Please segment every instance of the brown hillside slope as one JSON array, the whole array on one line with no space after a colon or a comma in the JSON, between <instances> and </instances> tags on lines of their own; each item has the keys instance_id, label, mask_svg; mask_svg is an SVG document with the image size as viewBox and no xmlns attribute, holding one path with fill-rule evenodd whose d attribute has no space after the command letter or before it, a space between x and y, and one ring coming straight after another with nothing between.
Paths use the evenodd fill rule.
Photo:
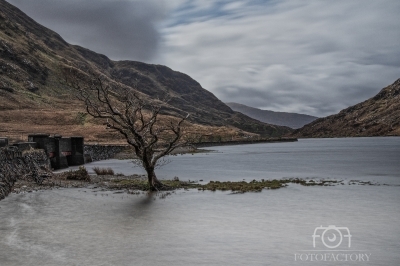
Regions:
<instances>
[{"instance_id":1,"label":"brown hillside slope","mask_svg":"<svg viewBox=\"0 0 400 266\"><path fill-rule=\"evenodd\" d=\"M76 101L68 87L63 84L62 69L72 66L78 67L82 70L104 74L110 80L130 86L138 82L137 89L151 98L162 98L167 95L170 99L169 104L165 110L165 114L175 116L190 113L190 121L193 125L197 125L207 133L218 131L221 135L221 127L232 133L244 131L270 136L277 137L289 132L288 128L265 124L239 113L233 111L210 92L202 88L200 84L186 75L172 70L165 66L148 64L130 61L113 61L106 57L81 47L68 44L56 33L40 25L26 15L21 11L4 0L0 0L0 135L14 134L18 135L37 131L65 134L82 134L96 140L118 137L103 132L104 127L84 115L81 103Z\"/></svg>"},{"instance_id":2,"label":"brown hillside slope","mask_svg":"<svg viewBox=\"0 0 400 266\"><path fill-rule=\"evenodd\" d=\"M342 110L338 114L319 119L293 132L292 136L309 138L314 137L343 137L366 136L400 136L400 78L391 85L384 88L374 97L363 102Z\"/></svg>"}]
</instances>

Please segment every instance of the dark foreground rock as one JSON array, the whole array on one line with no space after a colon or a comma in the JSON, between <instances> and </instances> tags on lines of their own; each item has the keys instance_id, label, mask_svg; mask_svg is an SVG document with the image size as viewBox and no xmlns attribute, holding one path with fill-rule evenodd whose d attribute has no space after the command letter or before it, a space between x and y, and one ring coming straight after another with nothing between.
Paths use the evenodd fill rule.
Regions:
<instances>
[{"instance_id":1,"label":"dark foreground rock","mask_svg":"<svg viewBox=\"0 0 400 266\"><path fill-rule=\"evenodd\" d=\"M22 153L15 147L8 147L4 148L0 148L0 200L5 198L13 189L14 183L20 180L25 180L30 183L35 183L39 186L46 179L51 178L52 174L49 168L49 161L44 151L30 151Z\"/></svg>"}]
</instances>

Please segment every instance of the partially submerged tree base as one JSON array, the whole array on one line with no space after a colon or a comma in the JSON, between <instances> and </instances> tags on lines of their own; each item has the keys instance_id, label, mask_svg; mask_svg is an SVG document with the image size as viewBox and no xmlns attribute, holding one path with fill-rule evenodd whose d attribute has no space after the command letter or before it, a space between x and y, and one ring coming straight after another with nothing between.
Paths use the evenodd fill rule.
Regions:
<instances>
[{"instance_id":1,"label":"partially submerged tree base","mask_svg":"<svg viewBox=\"0 0 400 266\"><path fill-rule=\"evenodd\" d=\"M152 176L154 177L148 177L149 190L152 191L160 191L169 190L173 189L173 188L159 181L156 177L157 176Z\"/></svg>"}]
</instances>

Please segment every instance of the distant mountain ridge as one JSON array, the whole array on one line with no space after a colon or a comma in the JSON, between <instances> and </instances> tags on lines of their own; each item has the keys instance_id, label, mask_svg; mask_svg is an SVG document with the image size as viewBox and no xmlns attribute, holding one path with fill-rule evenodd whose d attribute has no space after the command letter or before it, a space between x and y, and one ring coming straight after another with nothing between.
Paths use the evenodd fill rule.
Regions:
<instances>
[{"instance_id":1,"label":"distant mountain ridge","mask_svg":"<svg viewBox=\"0 0 400 266\"><path fill-rule=\"evenodd\" d=\"M230 102L226 104L233 110L239 112L265 123L277 125L281 126L285 126L296 129L301 127L319 118L318 117L296 113L278 112L268 110L264 110L252 107L247 106L239 103Z\"/></svg>"},{"instance_id":2,"label":"distant mountain ridge","mask_svg":"<svg viewBox=\"0 0 400 266\"><path fill-rule=\"evenodd\" d=\"M62 71L72 66L78 67L85 72L92 72L104 75L109 80L132 88L139 82L135 88L149 98L163 98L167 95L170 100L164 111L165 115L180 116L190 113L189 122L203 126L212 127L223 127L237 131L246 131L270 137L278 137L290 132L289 128L266 124L234 111L217 98L210 92L202 88L200 84L185 74L173 70L165 66L149 64L132 61L114 61L105 56L79 46L69 44L56 33L42 26L29 17L20 10L4 0L0 0L0 109L7 112L0 112L0 123L7 128L17 124L23 121L14 121L16 116L22 117L26 129L43 128L45 123L50 122L55 125L62 120L68 120L71 125L75 125L70 116L75 115L82 110L82 104L74 99L70 89L61 82L63 78ZM83 131L90 132L89 128L80 127L77 132ZM37 118L47 112L47 117ZM33 111L37 111L36 115L32 117Z\"/></svg>"},{"instance_id":3,"label":"distant mountain ridge","mask_svg":"<svg viewBox=\"0 0 400 266\"><path fill-rule=\"evenodd\" d=\"M362 137L373 136L400 136L400 78L392 84L384 88L375 96L365 101L345 109L334 115L319 119L301 128L294 131L291 135L297 137L313 138L316 137L354 137L358 136Z\"/></svg>"}]
</instances>

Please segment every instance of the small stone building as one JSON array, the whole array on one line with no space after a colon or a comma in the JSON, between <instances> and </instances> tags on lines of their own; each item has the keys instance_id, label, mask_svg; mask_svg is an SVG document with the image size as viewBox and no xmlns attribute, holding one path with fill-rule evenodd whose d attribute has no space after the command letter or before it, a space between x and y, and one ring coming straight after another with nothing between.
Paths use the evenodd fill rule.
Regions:
<instances>
[{"instance_id":1,"label":"small stone building","mask_svg":"<svg viewBox=\"0 0 400 266\"><path fill-rule=\"evenodd\" d=\"M48 134L32 134L28 136L28 143L36 143L36 148L45 150L46 153L50 160L53 169L61 169L66 168L69 166L84 165L84 137L72 137L64 138L60 135L51 136Z\"/></svg>"}]
</instances>

